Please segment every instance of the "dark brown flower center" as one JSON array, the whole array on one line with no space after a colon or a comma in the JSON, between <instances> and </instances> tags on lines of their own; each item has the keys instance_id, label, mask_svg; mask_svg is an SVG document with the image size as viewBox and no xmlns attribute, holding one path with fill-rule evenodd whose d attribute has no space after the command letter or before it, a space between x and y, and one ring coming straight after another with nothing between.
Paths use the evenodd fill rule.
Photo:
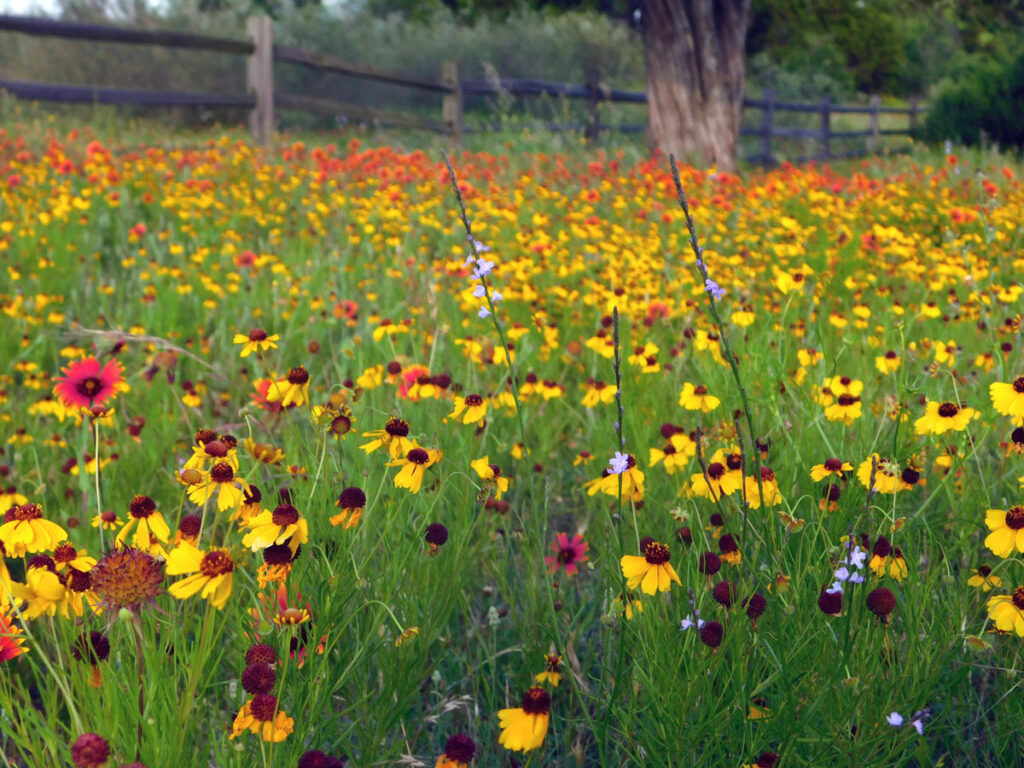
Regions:
<instances>
[{"instance_id":1,"label":"dark brown flower center","mask_svg":"<svg viewBox=\"0 0 1024 768\"><path fill-rule=\"evenodd\" d=\"M1012 387L1015 392L1019 393L1024 394L1024 376L1018 376L1012 383Z\"/></svg>"},{"instance_id":2,"label":"dark brown flower center","mask_svg":"<svg viewBox=\"0 0 1024 768\"><path fill-rule=\"evenodd\" d=\"M727 455L726 462L728 469L733 471L741 469L743 462L743 458L741 454L737 453Z\"/></svg>"},{"instance_id":3,"label":"dark brown flower center","mask_svg":"<svg viewBox=\"0 0 1024 768\"><path fill-rule=\"evenodd\" d=\"M843 462L839 459L835 458L828 458L824 463L825 469L831 472L837 472L841 471Z\"/></svg>"},{"instance_id":4,"label":"dark brown flower center","mask_svg":"<svg viewBox=\"0 0 1024 768\"><path fill-rule=\"evenodd\" d=\"M392 417L388 421L385 427L385 432L393 437L406 437L409 433L410 428L408 423L400 419Z\"/></svg>"},{"instance_id":5,"label":"dark brown flower center","mask_svg":"<svg viewBox=\"0 0 1024 768\"><path fill-rule=\"evenodd\" d=\"M149 497L141 494L133 497L129 504L129 512L131 516L138 519L147 517L154 513L156 509L155 502Z\"/></svg>"},{"instance_id":6,"label":"dark brown flower center","mask_svg":"<svg viewBox=\"0 0 1024 768\"><path fill-rule=\"evenodd\" d=\"M17 507L13 507L9 512L14 512L11 516L14 520L27 521L42 518L42 510L40 506L36 504L28 503L30 504L21 505Z\"/></svg>"},{"instance_id":7,"label":"dark brown flower center","mask_svg":"<svg viewBox=\"0 0 1024 768\"><path fill-rule=\"evenodd\" d=\"M200 565L200 572L205 576L211 578L228 573L232 572L234 567L233 561L227 552L218 550L214 550L204 555Z\"/></svg>"},{"instance_id":8,"label":"dark brown flower center","mask_svg":"<svg viewBox=\"0 0 1024 768\"><path fill-rule=\"evenodd\" d=\"M986 578L990 575L991 571L991 567L984 565L980 565L977 569L978 574L984 578Z\"/></svg>"},{"instance_id":9,"label":"dark brown flower center","mask_svg":"<svg viewBox=\"0 0 1024 768\"><path fill-rule=\"evenodd\" d=\"M53 552L53 558L56 563L68 563L74 560L77 556L77 552L73 545L67 542L57 545Z\"/></svg>"},{"instance_id":10,"label":"dark brown flower center","mask_svg":"<svg viewBox=\"0 0 1024 768\"><path fill-rule=\"evenodd\" d=\"M1024 587L1018 587L1014 592L1011 599L1015 607L1020 611L1024 611Z\"/></svg>"},{"instance_id":11,"label":"dark brown flower center","mask_svg":"<svg viewBox=\"0 0 1024 768\"><path fill-rule=\"evenodd\" d=\"M295 524L299 518L299 513L293 506L285 504L276 507L272 514L272 520L274 524L283 527Z\"/></svg>"},{"instance_id":12,"label":"dark brown flower center","mask_svg":"<svg viewBox=\"0 0 1024 768\"><path fill-rule=\"evenodd\" d=\"M872 552L873 555L883 558L888 557L892 552L892 546L888 539L884 536L879 536L873 547Z\"/></svg>"},{"instance_id":13,"label":"dark brown flower center","mask_svg":"<svg viewBox=\"0 0 1024 768\"><path fill-rule=\"evenodd\" d=\"M920 472L912 467L907 467L901 473L901 479L908 485L914 485L920 480Z\"/></svg>"},{"instance_id":14,"label":"dark brown flower center","mask_svg":"<svg viewBox=\"0 0 1024 768\"><path fill-rule=\"evenodd\" d=\"M336 501L336 506L345 509L353 509L365 507L366 497L364 492L358 487L348 487L343 490Z\"/></svg>"},{"instance_id":15,"label":"dark brown flower center","mask_svg":"<svg viewBox=\"0 0 1024 768\"><path fill-rule=\"evenodd\" d=\"M952 418L956 416L959 411L958 405L948 402L943 402L938 409L938 416L945 418Z\"/></svg>"},{"instance_id":16,"label":"dark brown flower center","mask_svg":"<svg viewBox=\"0 0 1024 768\"><path fill-rule=\"evenodd\" d=\"M698 385L694 387L694 394L700 396L706 395L708 391L705 385Z\"/></svg>"},{"instance_id":17,"label":"dark brown flower center","mask_svg":"<svg viewBox=\"0 0 1024 768\"><path fill-rule=\"evenodd\" d=\"M761 478L763 483L768 482L774 482L776 478L774 472L768 467L761 467Z\"/></svg>"},{"instance_id":18,"label":"dark brown flower center","mask_svg":"<svg viewBox=\"0 0 1024 768\"><path fill-rule=\"evenodd\" d=\"M643 547L643 553L646 560L649 564L656 565L660 565L670 561L670 552L669 547L656 541L650 541Z\"/></svg>"},{"instance_id":19,"label":"dark brown flower center","mask_svg":"<svg viewBox=\"0 0 1024 768\"><path fill-rule=\"evenodd\" d=\"M255 695L250 705L250 712L255 719L262 722L269 722L274 719L277 708L277 700L275 696L268 693Z\"/></svg>"},{"instance_id":20,"label":"dark brown flower center","mask_svg":"<svg viewBox=\"0 0 1024 768\"><path fill-rule=\"evenodd\" d=\"M551 699L549 694L544 689L537 687L529 689L522 699L522 708L526 714L533 715L544 715L550 712Z\"/></svg>"},{"instance_id":21,"label":"dark brown flower center","mask_svg":"<svg viewBox=\"0 0 1024 768\"><path fill-rule=\"evenodd\" d=\"M92 585L92 579L89 573L84 572L71 568L66 579L66 587L72 591L80 593L91 589Z\"/></svg>"},{"instance_id":22,"label":"dark brown flower center","mask_svg":"<svg viewBox=\"0 0 1024 768\"><path fill-rule=\"evenodd\" d=\"M407 457L406 457L408 461L419 465L425 465L429 460L429 454L426 450L419 448L414 448L408 452Z\"/></svg>"},{"instance_id":23,"label":"dark brown flower center","mask_svg":"<svg viewBox=\"0 0 1024 768\"><path fill-rule=\"evenodd\" d=\"M249 331L248 337L251 342L260 342L265 341L268 337L266 331L260 328L256 328Z\"/></svg>"},{"instance_id":24,"label":"dark brown flower center","mask_svg":"<svg viewBox=\"0 0 1024 768\"><path fill-rule=\"evenodd\" d=\"M483 400L481 396L477 394L470 394L465 397L465 405L469 407L475 407L479 406L483 404Z\"/></svg>"},{"instance_id":25,"label":"dark brown flower center","mask_svg":"<svg viewBox=\"0 0 1024 768\"><path fill-rule=\"evenodd\" d=\"M297 366L289 371L287 378L290 384L295 385L303 385L307 383L309 379L308 371L303 366Z\"/></svg>"},{"instance_id":26,"label":"dark brown flower center","mask_svg":"<svg viewBox=\"0 0 1024 768\"><path fill-rule=\"evenodd\" d=\"M858 402L859 402L860 398L847 393L844 393L839 396L837 401L839 405L845 407L849 407Z\"/></svg>"},{"instance_id":27,"label":"dark brown flower center","mask_svg":"<svg viewBox=\"0 0 1024 768\"><path fill-rule=\"evenodd\" d=\"M103 382L99 379L95 377L89 377L76 383L76 390L81 396L93 399L103 386Z\"/></svg>"},{"instance_id":28,"label":"dark brown flower center","mask_svg":"<svg viewBox=\"0 0 1024 768\"><path fill-rule=\"evenodd\" d=\"M1014 506L1007 511L1005 517L1005 522L1007 527L1013 530L1017 530L1024 529L1024 507L1018 506Z\"/></svg>"},{"instance_id":29,"label":"dark brown flower center","mask_svg":"<svg viewBox=\"0 0 1024 768\"><path fill-rule=\"evenodd\" d=\"M220 483L230 483L234 478L234 471L230 464L225 462L221 462L214 465L210 471L210 478L213 482Z\"/></svg>"}]
</instances>

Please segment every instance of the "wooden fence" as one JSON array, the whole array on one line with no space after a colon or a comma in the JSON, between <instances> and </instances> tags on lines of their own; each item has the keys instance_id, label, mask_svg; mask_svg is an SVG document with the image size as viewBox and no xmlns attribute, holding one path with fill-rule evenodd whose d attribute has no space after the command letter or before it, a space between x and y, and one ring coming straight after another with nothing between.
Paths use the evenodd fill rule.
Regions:
<instances>
[{"instance_id":1,"label":"wooden fence","mask_svg":"<svg viewBox=\"0 0 1024 768\"><path fill-rule=\"evenodd\" d=\"M171 31L137 29L0 14L0 31L100 42L146 45L218 52L247 56L247 91L227 94L150 90L51 84L7 79L0 71L0 89L20 99L69 103L128 105L139 107L192 107L248 109L252 138L265 145L271 141L276 108L344 118L360 122L394 125L448 133L458 144L465 130L464 103L465 96L543 96L586 101L586 120L578 125L550 125L551 129L578 129L595 139L602 130L643 131L644 125L607 126L600 122L600 105L608 103L644 104L647 100L645 92L613 89L604 84L596 72L589 73L584 86L527 79L461 80L456 62L443 62L441 78L391 73L313 52L273 43L271 19L260 15L247 21L247 41ZM908 108L882 107L877 96L866 106L832 104L827 97L819 103L795 103L776 101L770 90L757 99L744 99L744 108L760 110L760 125L741 129L741 135L759 137L758 152L746 160L767 165L775 165L775 138L813 140L821 151L793 160L825 160L874 152L883 136L912 134L916 128L921 108L914 98ZM299 66L321 73L331 73L393 84L442 95L440 120L322 98L274 91L274 62ZM832 117L843 112L869 116L869 129L858 131L834 131ZM804 113L821 117L816 128L787 127L776 124L776 112ZM833 140L865 138L863 151L833 152ZM880 129L881 114L907 115L907 128Z\"/></svg>"}]
</instances>

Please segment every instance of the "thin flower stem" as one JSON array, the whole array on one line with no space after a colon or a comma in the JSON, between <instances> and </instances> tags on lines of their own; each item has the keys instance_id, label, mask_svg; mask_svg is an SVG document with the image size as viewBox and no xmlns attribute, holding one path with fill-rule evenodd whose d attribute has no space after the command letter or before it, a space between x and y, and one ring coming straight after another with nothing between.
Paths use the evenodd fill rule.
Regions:
<instances>
[{"instance_id":1,"label":"thin flower stem","mask_svg":"<svg viewBox=\"0 0 1024 768\"><path fill-rule=\"evenodd\" d=\"M103 511L101 498L100 457L99 459L100 443L100 425L97 419L92 424L95 436L95 444L94 461L96 462L95 483L96 507L96 514L101 516ZM101 523L100 530L101 550L104 546L103 527ZM84 464L81 471L85 472L85 466Z\"/></svg>"},{"instance_id":2,"label":"thin flower stem","mask_svg":"<svg viewBox=\"0 0 1024 768\"><path fill-rule=\"evenodd\" d=\"M137 656L136 665L138 680L138 714L137 733L136 762L141 761L141 749L143 741L143 726L145 707L144 686L145 674L143 651L143 630L140 617L136 612L132 614L132 624Z\"/></svg>"}]
</instances>

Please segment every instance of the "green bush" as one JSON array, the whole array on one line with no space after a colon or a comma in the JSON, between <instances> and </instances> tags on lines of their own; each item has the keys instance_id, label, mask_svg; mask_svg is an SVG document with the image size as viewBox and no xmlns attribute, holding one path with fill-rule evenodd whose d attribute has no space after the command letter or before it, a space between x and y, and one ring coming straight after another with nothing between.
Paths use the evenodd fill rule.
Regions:
<instances>
[{"instance_id":1,"label":"green bush","mask_svg":"<svg viewBox=\"0 0 1024 768\"><path fill-rule=\"evenodd\" d=\"M985 60L968 63L957 78L945 81L939 88L930 108L923 129L924 138L935 141L947 140L972 145L988 142L1003 146L1024 147L1024 53L1008 61Z\"/></svg>"}]
</instances>

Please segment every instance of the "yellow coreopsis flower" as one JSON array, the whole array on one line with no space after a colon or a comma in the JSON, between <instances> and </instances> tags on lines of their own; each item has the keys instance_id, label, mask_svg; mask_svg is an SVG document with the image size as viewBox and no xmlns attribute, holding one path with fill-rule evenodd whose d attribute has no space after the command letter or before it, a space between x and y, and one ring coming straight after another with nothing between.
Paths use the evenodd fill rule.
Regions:
<instances>
[{"instance_id":1,"label":"yellow coreopsis flower","mask_svg":"<svg viewBox=\"0 0 1024 768\"><path fill-rule=\"evenodd\" d=\"M641 540L642 556L624 555L620 562L623 575L627 580L627 589L634 589L638 587L646 594L652 595L659 591L664 592L670 590L673 581L681 586L681 582L670 562L670 551L667 545L649 539Z\"/></svg>"},{"instance_id":2,"label":"yellow coreopsis flower","mask_svg":"<svg viewBox=\"0 0 1024 768\"><path fill-rule=\"evenodd\" d=\"M993 509L987 510L985 522L990 531L984 543L997 557L1006 558L1014 552L1024 553L1024 506L1012 506L1009 510Z\"/></svg>"},{"instance_id":3,"label":"yellow coreopsis flower","mask_svg":"<svg viewBox=\"0 0 1024 768\"><path fill-rule=\"evenodd\" d=\"M828 477L834 477L843 478L846 472L851 472L853 468L852 464L841 460L837 458L829 458L824 463L816 465L811 468L811 477L816 483Z\"/></svg>"},{"instance_id":4,"label":"yellow coreopsis flower","mask_svg":"<svg viewBox=\"0 0 1024 768\"><path fill-rule=\"evenodd\" d=\"M219 609L223 608L232 590L234 563L227 549L213 549L206 553L185 541L170 552L166 564L166 575L194 574L171 585L168 589L171 595L179 599L186 599L201 591L201 597L208 600L210 604Z\"/></svg>"},{"instance_id":5,"label":"yellow coreopsis flower","mask_svg":"<svg viewBox=\"0 0 1024 768\"><path fill-rule=\"evenodd\" d=\"M486 455L471 462L471 466L482 480L485 480L485 487L490 486L494 491L494 500L500 500L502 496L509 489L509 479L503 476L499 467L489 463L489 457Z\"/></svg>"},{"instance_id":6,"label":"yellow coreopsis flower","mask_svg":"<svg viewBox=\"0 0 1024 768\"><path fill-rule=\"evenodd\" d=\"M129 504L129 520L121 529L116 536L115 543L118 547L123 547L127 539L130 545L153 554L164 554L163 549L157 545L153 548L154 540L164 543L168 542L170 531L169 527L162 515L156 509L156 505L152 498L139 494L132 498ZM135 530L129 541L129 533L134 526Z\"/></svg>"},{"instance_id":7,"label":"yellow coreopsis flower","mask_svg":"<svg viewBox=\"0 0 1024 768\"><path fill-rule=\"evenodd\" d=\"M217 498L218 511L222 511L241 505L244 499L245 482L234 475L234 469L226 462L221 462L214 465L208 473L202 473L202 478L198 483L190 485L187 492L190 500L200 506L215 495Z\"/></svg>"},{"instance_id":8,"label":"yellow coreopsis flower","mask_svg":"<svg viewBox=\"0 0 1024 768\"><path fill-rule=\"evenodd\" d=\"M400 466L401 468L394 481L395 486L405 488L414 493L419 493L426 469L440 461L443 455L441 450L432 450L416 447L409 451L404 459L388 462L387 466Z\"/></svg>"},{"instance_id":9,"label":"yellow coreopsis flower","mask_svg":"<svg viewBox=\"0 0 1024 768\"><path fill-rule=\"evenodd\" d=\"M453 411L446 417L449 419L456 419L461 420L463 424L472 424L480 422L485 417L488 406L488 399L478 394L469 394L464 397L456 396L454 399L454 406Z\"/></svg>"},{"instance_id":10,"label":"yellow coreopsis flower","mask_svg":"<svg viewBox=\"0 0 1024 768\"><path fill-rule=\"evenodd\" d=\"M276 697L271 694L257 694L253 699L245 703L234 720L232 731L228 739L233 739L247 731L260 735L263 741L278 743L284 741L294 730L294 719L286 715L283 710L279 710Z\"/></svg>"},{"instance_id":11,"label":"yellow coreopsis flower","mask_svg":"<svg viewBox=\"0 0 1024 768\"><path fill-rule=\"evenodd\" d=\"M503 709L498 712L499 725L502 729L499 739L499 744L509 750L526 752L542 746L548 729L551 700L550 696L543 688L534 687L524 694L521 707Z\"/></svg>"},{"instance_id":12,"label":"yellow coreopsis flower","mask_svg":"<svg viewBox=\"0 0 1024 768\"><path fill-rule=\"evenodd\" d=\"M308 523L291 504L284 503L278 506L273 511L265 510L259 514L253 516L244 524L250 529L241 542L255 552L276 544L288 543L293 555L299 546L308 540Z\"/></svg>"},{"instance_id":13,"label":"yellow coreopsis flower","mask_svg":"<svg viewBox=\"0 0 1024 768\"><path fill-rule=\"evenodd\" d=\"M1010 383L997 382L990 385L989 390L993 406L998 413L1014 418L1016 424L1024 423L1024 376L1018 376Z\"/></svg>"},{"instance_id":14,"label":"yellow coreopsis flower","mask_svg":"<svg viewBox=\"0 0 1024 768\"><path fill-rule=\"evenodd\" d=\"M955 403L928 401L926 407L926 414L915 421L915 432L919 435L933 434L940 435L951 430L959 432L964 430L972 419L977 418L979 414L975 409L959 406Z\"/></svg>"},{"instance_id":15,"label":"yellow coreopsis flower","mask_svg":"<svg viewBox=\"0 0 1024 768\"><path fill-rule=\"evenodd\" d=\"M996 625L997 629L1008 632L1014 632L1017 636L1024 637L1024 587L1018 586L1012 595L996 595L989 598L986 604L990 617Z\"/></svg>"},{"instance_id":16,"label":"yellow coreopsis flower","mask_svg":"<svg viewBox=\"0 0 1024 768\"><path fill-rule=\"evenodd\" d=\"M417 446L416 442L408 437L410 430L409 423L396 417L391 417L383 430L370 430L363 433L364 437L371 438L370 442L364 444L359 447L366 453L370 454L382 446L387 448L392 459L398 459L404 456L411 450Z\"/></svg>"},{"instance_id":17,"label":"yellow coreopsis flower","mask_svg":"<svg viewBox=\"0 0 1024 768\"><path fill-rule=\"evenodd\" d=\"M243 345L239 355L242 359L248 356L254 351L261 352L277 348L278 334L268 335L264 329L256 328L250 331L248 335L242 334L234 334L233 343Z\"/></svg>"},{"instance_id":18,"label":"yellow coreopsis flower","mask_svg":"<svg viewBox=\"0 0 1024 768\"><path fill-rule=\"evenodd\" d=\"M686 382L680 394L679 401L679 405L688 410L698 410L707 413L717 408L720 404L720 399L709 394L707 388L703 385L694 386L691 382Z\"/></svg>"},{"instance_id":19,"label":"yellow coreopsis flower","mask_svg":"<svg viewBox=\"0 0 1024 768\"><path fill-rule=\"evenodd\" d=\"M0 525L0 540L6 549L8 555L12 557L22 557L27 553L34 553L52 549L63 540L67 538L67 534L61 526L43 518L40 505L28 503L7 509L4 518L8 521Z\"/></svg>"},{"instance_id":20,"label":"yellow coreopsis flower","mask_svg":"<svg viewBox=\"0 0 1024 768\"><path fill-rule=\"evenodd\" d=\"M309 401L309 372L302 366L298 366L291 369L285 378L273 381L269 387L266 398L271 403L279 403L282 408L292 405L300 406Z\"/></svg>"}]
</instances>

